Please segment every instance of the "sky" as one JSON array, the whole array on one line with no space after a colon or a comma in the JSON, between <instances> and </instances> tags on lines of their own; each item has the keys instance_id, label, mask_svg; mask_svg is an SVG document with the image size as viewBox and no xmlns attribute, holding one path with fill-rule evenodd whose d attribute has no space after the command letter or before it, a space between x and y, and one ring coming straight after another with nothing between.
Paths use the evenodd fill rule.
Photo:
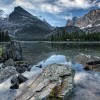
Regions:
<instances>
[{"instance_id":1,"label":"sky","mask_svg":"<svg viewBox=\"0 0 100 100\"><path fill-rule=\"evenodd\" d=\"M100 0L0 0L0 10L3 10L6 14L10 14L14 9L15 8L13 7L20 6L32 14L32 15L37 16L40 18L43 18L49 23L53 26L65 26L67 22L68 19L72 19L75 15L75 17L80 17L89 12L90 10L100 8Z\"/></svg>"}]
</instances>

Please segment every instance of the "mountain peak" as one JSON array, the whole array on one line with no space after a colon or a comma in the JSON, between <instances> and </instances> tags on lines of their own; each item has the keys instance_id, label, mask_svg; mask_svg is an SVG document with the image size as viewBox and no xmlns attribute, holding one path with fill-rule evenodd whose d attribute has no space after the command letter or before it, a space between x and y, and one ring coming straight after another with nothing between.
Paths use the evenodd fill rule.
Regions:
<instances>
[{"instance_id":1,"label":"mountain peak","mask_svg":"<svg viewBox=\"0 0 100 100\"><path fill-rule=\"evenodd\" d=\"M70 18L67 22L67 26L74 26L77 20L77 17L73 17L71 21Z\"/></svg>"},{"instance_id":2,"label":"mountain peak","mask_svg":"<svg viewBox=\"0 0 100 100\"><path fill-rule=\"evenodd\" d=\"M68 25L72 26L76 26L83 29L86 28L95 27L100 26L100 9L94 9L90 11L86 14L79 18L73 18L72 20L68 20L67 22L67 26L70 26ZM74 19L74 20L73 21L73 19Z\"/></svg>"},{"instance_id":3,"label":"mountain peak","mask_svg":"<svg viewBox=\"0 0 100 100\"><path fill-rule=\"evenodd\" d=\"M15 9L24 9L20 6L16 6L18 7L15 7Z\"/></svg>"},{"instance_id":4,"label":"mountain peak","mask_svg":"<svg viewBox=\"0 0 100 100\"><path fill-rule=\"evenodd\" d=\"M99 8L97 9L90 10L87 14L84 15L90 17L98 15L100 15L100 9Z\"/></svg>"},{"instance_id":5,"label":"mountain peak","mask_svg":"<svg viewBox=\"0 0 100 100\"><path fill-rule=\"evenodd\" d=\"M20 21L25 19L26 21L26 18L33 19L34 17L34 16L22 8L23 7L18 6L16 7L15 7L13 12L9 15L9 20L12 21L16 21L14 22L19 21L20 23ZM17 17L16 18L16 16L17 16Z\"/></svg>"},{"instance_id":6,"label":"mountain peak","mask_svg":"<svg viewBox=\"0 0 100 100\"><path fill-rule=\"evenodd\" d=\"M16 8L15 6L14 12L24 12L28 13L26 10L19 6L17 6Z\"/></svg>"}]
</instances>

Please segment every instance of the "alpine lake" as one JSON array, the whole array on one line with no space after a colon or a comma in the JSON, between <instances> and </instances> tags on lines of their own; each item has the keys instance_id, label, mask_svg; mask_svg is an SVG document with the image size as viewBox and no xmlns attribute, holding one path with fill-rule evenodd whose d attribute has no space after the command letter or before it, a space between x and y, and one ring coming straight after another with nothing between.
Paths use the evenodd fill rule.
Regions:
<instances>
[{"instance_id":1,"label":"alpine lake","mask_svg":"<svg viewBox=\"0 0 100 100\"><path fill-rule=\"evenodd\" d=\"M81 63L77 63L75 59L75 57L79 55L79 54L83 54L89 56L94 56L100 58L100 43L67 43L59 43L43 42L25 41L21 41L21 44L23 52L23 57L25 61L29 61L30 62L32 66L36 65L36 64L45 62L47 60L48 60L48 61L47 65L53 63L61 63L66 64L73 67L74 68L76 73L75 76L74 80L75 82L75 87L74 92L75 90L74 96L70 99L73 100L100 100L100 70L95 70L97 71L92 70L86 71L82 68L84 67ZM0 43L0 48L5 46L8 43ZM58 59L56 59L56 56L59 56ZM51 59L49 60L48 59L49 57ZM2 51L1 48L0 51Z\"/></svg>"}]
</instances>

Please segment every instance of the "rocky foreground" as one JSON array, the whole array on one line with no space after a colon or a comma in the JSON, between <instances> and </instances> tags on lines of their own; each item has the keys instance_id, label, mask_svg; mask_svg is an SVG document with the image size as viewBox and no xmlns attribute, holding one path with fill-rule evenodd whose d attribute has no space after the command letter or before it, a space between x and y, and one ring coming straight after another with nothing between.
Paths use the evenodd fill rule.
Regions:
<instances>
[{"instance_id":1,"label":"rocky foreground","mask_svg":"<svg viewBox=\"0 0 100 100\"><path fill-rule=\"evenodd\" d=\"M3 48L2 58L0 58L0 83L4 81L11 76L18 73L22 73L29 69L30 64L28 62L24 61L23 62L23 57L22 48L20 42L16 41L12 41L6 46L5 46L4 50Z\"/></svg>"},{"instance_id":2,"label":"rocky foreground","mask_svg":"<svg viewBox=\"0 0 100 100\"><path fill-rule=\"evenodd\" d=\"M47 66L43 71L31 85L25 89L25 91L20 94L20 95L16 97L16 100L60 100L58 99L62 100L66 100L68 97L69 96L73 93L74 87L74 74L75 74L74 70L73 70L67 66L59 64L54 64Z\"/></svg>"},{"instance_id":3,"label":"rocky foreground","mask_svg":"<svg viewBox=\"0 0 100 100\"><path fill-rule=\"evenodd\" d=\"M29 79L25 82L19 85L19 89L14 90L10 89L11 83L10 84L11 79L10 79L5 82L1 84L0 85L0 92L1 100L68 100L69 97L72 96L72 95L74 91L74 77L75 73L73 69L65 65L59 64L51 64L53 65L49 65L45 68L44 68L42 72L38 73L35 73L34 75L34 71L30 72L27 72L27 74L23 74L24 76L28 78ZM8 84L8 86L3 86L6 84ZM30 74L31 72L31 76ZM4 89L6 90L3 90Z\"/></svg>"},{"instance_id":4,"label":"rocky foreground","mask_svg":"<svg viewBox=\"0 0 100 100\"><path fill-rule=\"evenodd\" d=\"M82 69L87 67L85 66L88 65L90 66L87 66L88 70L100 71L100 65L99 63L100 59L99 57L82 54L80 54L74 57L70 60L74 60L74 61L83 65L83 67L77 66L77 67L81 68L81 71L79 73L77 69L76 74L72 68L64 64L67 64L66 57L58 56L53 56L37 65L30 68L30 64L22 60L23 57L21 47L19 42L15 41L11 41L11 43L6 46L4 51L3 54L3 59L1 60L0 67L0 100L73 100L74 91L76 96L74 98L76 100L81 100L79 99L86 100L93 100L91 99L86 99L92 97L93 99L92 92L92 88L98 93L99 93L96 88L100 86L96 86L99 84L99 79L97 82L97 79L94 87L94 82L89 83L90 79L92 82L91 77L93 76L94 79L97 78L99 77L92 74L84 71L84 69L82 73ZM94 96L95 100L99 100L99 95L98 97ZM83 90L86 91L90 92L87 94L83 92ZM82 99L82 94L84 93L84 99L83 97ZM58 63L62 63L63 64L58 64ZM89 85L90 83L91 85L90 87ZM90 89L91 87L91 91L89 91ZM74 67L76 67L71 66L75 69ZM91 96L87 96L90 95L91 93ZM74 84L75 85L75 89L74 86ZM93 65L96 64L98 65ZM63 59L63 63L62 61ZM74 76L75 74L75 78ZM88 83L88 87L87 86Z\"/></svg>"},{"instance_id":5,"label":"rocky foreground","mask_svg":"<svg viewBox=\"0 0 100 100\"><path fill-rule=\"evenodd\" d=\"M26 71L29 70L29 66L30 67L28 63L23 61L22 49L20 43L16 41L11 41L5 48L3 51L2 58L0 66L0 84L0 94L1 98L0 100L38 100L65 100L67 99L73 94L74 90L74 77L75 73L73 69L66 65L60 64L50 64L42 68L42 64L38 69L38 71L32 70L28 72ZM34 67L36 67L35 65ZM19 74L20 73L22 74Z\"/></svg>"}]
</instances>

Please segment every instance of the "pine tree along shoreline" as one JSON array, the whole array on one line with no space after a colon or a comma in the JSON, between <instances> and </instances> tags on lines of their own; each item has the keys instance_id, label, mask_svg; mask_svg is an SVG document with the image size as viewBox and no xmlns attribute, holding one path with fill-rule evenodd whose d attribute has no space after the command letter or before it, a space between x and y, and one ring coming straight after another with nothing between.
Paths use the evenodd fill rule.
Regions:
<instances>
[{"instance_id":1,"label":"pine tree along shoreline","mask_svg":"<svg viewBox=\"0 0 100 100\"><path fill-rule=\"evenodd\" d=\"M93 42L98 41L99 43L100 39L100 32L91 32L93 33L85 32L80 33L76 32L71 33L65 32L66 31L60 32L59 31L55 34L52 34L50 37L51 42L52 41L56 41L54 42L58 41L62 42L63 41L68 41L79 42L77 41L83 42L88 41L86 42L91 41Z\"/></svg>"},{"instance_id":2,"label":"pine tree along shoreline","mask_svg":"<svg viewBox=\"0 0 100 100\"><path fill-rule=\"evenodd\" d=\"M0 30L0 42L7 42L11 40L10 36L9 35L8 31L6 31Z\"/></svg>"}]
</instances>

